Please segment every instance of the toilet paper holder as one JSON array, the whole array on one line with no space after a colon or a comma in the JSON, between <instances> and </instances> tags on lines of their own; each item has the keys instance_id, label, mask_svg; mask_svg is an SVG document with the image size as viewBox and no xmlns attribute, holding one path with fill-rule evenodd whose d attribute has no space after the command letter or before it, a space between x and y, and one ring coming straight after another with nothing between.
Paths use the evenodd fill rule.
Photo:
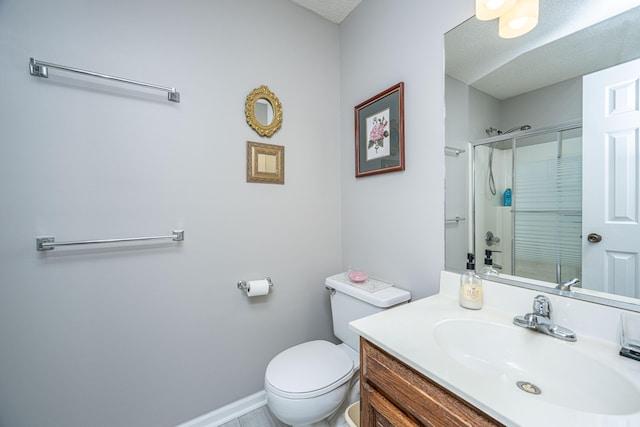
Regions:
<instances>
[{"instance_id":1,"label":"toilet paper holder","mask_svg":"<svg viewBox=\"0 0 640 427\"><path fill-rule=\"evenodd\" d=\"M248 292L250 289L250 285L245 280L241 280L237 282L237 288L241 290L244 290ZM269 289L273 288L273 284L270 277L265 277L265 279L268 283L269 285Z\"/></svg>"}]
</instances>

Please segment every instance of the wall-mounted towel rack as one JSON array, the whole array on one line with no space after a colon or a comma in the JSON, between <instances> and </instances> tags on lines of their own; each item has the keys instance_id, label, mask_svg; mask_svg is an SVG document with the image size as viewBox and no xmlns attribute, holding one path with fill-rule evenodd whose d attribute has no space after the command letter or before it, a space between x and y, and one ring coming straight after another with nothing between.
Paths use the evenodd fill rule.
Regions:
<instances>
[{"instance_id":1,"label":"wall-mounted towel rack","mask_svg":"<svg viewBox=\"0 0 640 427\"><path fill-rule=\"evenodd\" d=\"M36 238L36 251L43 251L52 250L59 246L69 246L76 245L97 244L125 242L143 241L165 239L171 239L174 241L184 241L184 230L173 230L172 235L164 236L141 237L110 239L91 240L79 241L55 242L55 237L51 236L41 237Z\"/></svg>"},{"instance_id":2,"label":"wall-mounted towel rack","mask_svg":"<svg viewBox=\"0 0 640 427\"><path fill-rule=\"evenodd\" d=\"M31 57L29 66L31 75L38 77L48 78L48 69L52 68L97 77L120 82L166 91L168 95L168 100L174 102L180 102L180 93L174 88L166 87L137 81L90 71L36 60Z\"/></svg>"},{"instance_id":3,"label":"wall-mounted towel rack","mask_svg":"<svg viewBox=\"0 0 640 427\"><path fill-rule=\"evenodd\" d=\"M460 149L455 147L445 146L445 153L457 156L458 156L466 151L464 149Z\"/></svg>"}]
</instances>

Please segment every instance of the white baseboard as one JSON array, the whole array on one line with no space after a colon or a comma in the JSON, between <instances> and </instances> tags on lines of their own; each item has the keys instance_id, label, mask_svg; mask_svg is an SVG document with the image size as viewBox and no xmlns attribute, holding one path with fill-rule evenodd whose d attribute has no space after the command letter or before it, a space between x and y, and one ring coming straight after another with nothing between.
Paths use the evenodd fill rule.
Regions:
<instances>
[{"instance_id":1,"label":"white baseboard","mask_svg":"<svg viewBox=\"0 0 640 427\"><path fill-rule=\"evenodd\" d=\"M264 390L231 403L225 406L179 425L178 427L217 427L263 406L267 404L266 394Z\"/></svg>"}]
</instances>

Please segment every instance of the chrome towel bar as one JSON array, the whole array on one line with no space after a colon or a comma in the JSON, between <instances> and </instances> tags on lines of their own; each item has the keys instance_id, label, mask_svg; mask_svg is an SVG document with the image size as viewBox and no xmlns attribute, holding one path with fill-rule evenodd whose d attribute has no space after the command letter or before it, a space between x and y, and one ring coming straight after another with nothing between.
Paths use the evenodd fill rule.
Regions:
<instances>
[{"instance_id":1,"label":"chrome towel bar","mask_svg":"<svg viewBox=\"0 0 640 427\"><path fill-rule=\"evenodd\" d=\"M104 74L51 63L35 60L34 58L30 58L29 70L32 76L48 78L48 69L52 68L91 76L140 86L166 91L168 96L168 100L174 102L180 102L180 93L174 88L166 87L148 83L141 82L133 80Z\"/></svg>"},{"instance_id":2,"label":"chrome towel bar","mask_svg":"<svg viewBox=\"0 0 640 427\"><path fill-rule=\"evenodd\" d=\"M77 241L55 242L55 237L51 236L41 237L36 238L36 251L42 251L52 250L59 246L69 246L76 245L97 244L127 242L146 241L164 239L171 239L174 241L184 241L184 230L173 230L172 235L164 236L140 237L128 238L108 239Z\"/></svg>"}]
</instances>

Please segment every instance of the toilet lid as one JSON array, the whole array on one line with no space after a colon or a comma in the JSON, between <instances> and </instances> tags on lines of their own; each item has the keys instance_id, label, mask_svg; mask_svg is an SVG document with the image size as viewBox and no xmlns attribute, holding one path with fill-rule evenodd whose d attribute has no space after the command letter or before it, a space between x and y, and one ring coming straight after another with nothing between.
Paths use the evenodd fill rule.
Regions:
<instances>
[{"instance_id":1,"label":"toilet lid","mask_svg":"<svg viewBox=\"0 0 640 427\"><path fill-rule=\"evenodd\" d=\"M290 348L275 356L269 364L265 374L266 383L271 386L275 393L288 397L311 397L326 393L341 385L350 379L353 373L353 360L336 345L327 341L319 340L304 343Z\"/></svg>"}]
</instances>

